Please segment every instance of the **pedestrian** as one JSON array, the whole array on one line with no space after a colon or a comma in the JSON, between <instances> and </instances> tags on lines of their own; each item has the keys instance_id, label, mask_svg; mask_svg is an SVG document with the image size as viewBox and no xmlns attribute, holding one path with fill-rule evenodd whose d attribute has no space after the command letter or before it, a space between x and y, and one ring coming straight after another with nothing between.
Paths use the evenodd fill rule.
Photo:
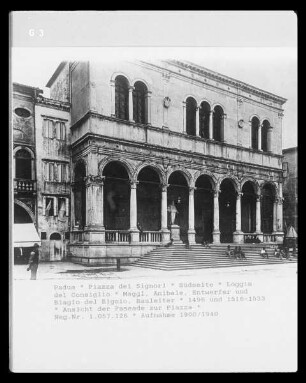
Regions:
<instances>
[{"instance_id":1,"label":"pedestrian","mask_svg":"<svg viewBox=\"0 0 306 383\"><path fill-rule=\"evenodd\" d=\"M268 256L268 254L266 250L265 247L263 247L260 253L263 258L268 258L266 259L270 258Z\"/></svg>"},{"instance_id":2,"label":"pedestrian","mask_svg":"<svg viewBox=\"0 0 306 383\"><path fill-rule=\"evenodd\" d=\"M39 262L39 249L38 251L39 246L36 242L34 245L34 250L30 253L29 264L27 270L27 271L31 270L31 280L36 280L37 271Z\"/></svg>"},{"instance_id":3,"label":"pedestrian","mask_svg":"<svg viewBox=\"0 0 306 383\"><path fill-rule=\"evenodd\" d=\"M242 251L241 246L238 246L238 252L240 256L240 259L246 259L245 253Z\"/></svg>"},{"instance_id":4,"label":"pedestrian","mask_svg":"<svg viewBox=\"0 0 306 383\"><path fill-rule=\"evenodd\" d=\"M233 256L233 249L232 251L230 245L228 245L227 248L225 255L230 258Z\"/></svg>"}]
</instances>

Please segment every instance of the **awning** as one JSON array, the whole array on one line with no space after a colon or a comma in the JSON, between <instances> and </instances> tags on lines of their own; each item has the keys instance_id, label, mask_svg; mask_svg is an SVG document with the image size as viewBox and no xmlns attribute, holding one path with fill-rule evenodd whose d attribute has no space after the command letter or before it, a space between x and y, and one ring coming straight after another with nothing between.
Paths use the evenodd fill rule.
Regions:
<instances>
[{"instance_id":1,"label":"awning","mask_svg":"<svg viewBox=\"0 0 306 383\"><path fill-rule=\"evenodd\" d=\"M290 226L287 231L286 236L288 238L296 238L298 237L296 232L293 226Z\"/></svg>"},{"instance_id":2,"label":"awning","mask_svg":"<svg viewBox=\"0 0 306 383\"><path fill-rule=\"evenodd\" d=\"M13 235L14 248L15 247L33 247L35 243L37 243L41 246L41 241L39 237L35 227L33 223L27 223L25 224L14 224Z\"/></svg>"}]
</instances>

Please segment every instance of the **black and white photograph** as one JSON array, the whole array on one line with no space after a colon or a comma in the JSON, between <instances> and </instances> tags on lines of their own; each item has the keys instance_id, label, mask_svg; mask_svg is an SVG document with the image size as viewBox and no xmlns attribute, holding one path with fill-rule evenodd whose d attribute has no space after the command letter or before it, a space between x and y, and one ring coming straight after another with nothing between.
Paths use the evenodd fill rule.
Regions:
<instances>
[{"instance_id":1,"label":"black and white photograph","mask_svg":"<svg viewBox=\"0 0 306 383\"><path fill-rule=\"evenodd\" d=\"M298 264L297 125L297 19L294 11L122 11L114 12L19 11L11 13L10 82L10 205L10 370L17 372L297 372L297 270ZM125 43L113 37L108 44L86 34L79 39L77 33L69 46L57 37L64 28L76 30L81 19L90 30L105 21L110 31L130 24L135 30L135 39L130 32ZM157 33L155 45L145 34L141 43L137 31L159 21L166 29ZM242 36L237 20L242 27L265 26L273 32L257 36L261 41ZM212 33L209 24L221 27L223 41L206 36L200 43L192 35L192 30ZM186 39L174 41L171 26L177 28L184 19L191 30ZM52 41L48 32L57 20L59 28ZM287 33L278 33L286 22ZM70 25L64 25L65 17L69 17Z\"/></svg>"}]
</instances>

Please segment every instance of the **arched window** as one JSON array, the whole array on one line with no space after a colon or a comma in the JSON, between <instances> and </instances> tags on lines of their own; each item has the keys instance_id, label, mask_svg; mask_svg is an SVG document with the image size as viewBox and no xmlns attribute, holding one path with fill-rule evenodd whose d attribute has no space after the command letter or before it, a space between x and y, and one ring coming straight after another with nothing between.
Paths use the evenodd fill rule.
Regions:
<instances>
[{"instance_id":1,"label":"arched window","mask_svg":"<svg viewBox=\"0 0 306 383\"><path fill-rule=\"evenodd\" d=\"M61 236L60 234L55 232L54 234L53 232L50 236L50 240L61 240Z\"/></svg>"},{"instance_id":2,"label":"arched window","mask_svg":"<svg viewBox=\"0 0 306 383\"><path fill-rule=\"evenodd\" d=\"M126 78L120 75L116 77L115 82L115 113L116 117L121 119L128 120L129 116L129 89L128 91L129 86L128 82Z\"/></svg>"},{"instance_id":3,"label":"arched window","mask_svg":"<svg viewBox=\"0 0 306 383\"><path fill-rule=\"evenodd\" d=\"M259 125L260 123L258 118L257 117L253 117L251 121L251 134L252 144L252 148L258 150L259 148L258 135Z\"/></svg>"},{"instance_id":4,"label":"arched window","mask_svg":"<svg viewBox=\"0 0 306 383\"><path fill-rule=\"evenodd\" d=\"M265 120L264 119L262 126L262 151L267 152L268 150L268 129L270 128L270 124L269 121Z\"/></svg>"},{"instance_id":5,"label":"arched window","mask_svg":"<svg viewBox=\"0 0 306 383\"><path fill-rule=\"evenodd\" d=\"M133 119L136 123L140 123L144 124L147 122L146 109L146 102L147 88L145 84L139 81L137 81L134 86L133 95Z\"/></svg>"},{"instance_id":6,"label":"arched window","mask_svg":"<svg viewBox=\"0 0 306 383\"><path fill-rule=\"evenodd\" d=\"M15 156L16 166L15 178L27 179L31 179L32 177L31 171L32 167L32 162L31 155L28 151L24 149L21 149L16 152Z\"/></svg>"},{"instance_id":7,"label":"arched window","mask_svg":"<svg viewBox=\"0 0 306 383\"><path fill-rule=\"evenodd\" d=\"M195 99L191 97L188 97L186 101L186 131L188 135L192 135L195 136L196 134L196 114L197 104Z\"/></svg>"},{"instance_id":8,"label":"arched window","mask_svg":"<svg viewBox=\"0 0 306 383\"><path fill-rule=\"evenodd\" d=\"M213 120L213 139L217 141L223 141L224 135L224 112L221 106L217 105L214 109Z\"/></svg>"},{"instance_id":9,"label":"arched window","mask_svg":"<svg viewBox=\"0 0 306 383\"><path fill-rule=\"evenodd\" d=\"M210 106L207 102L202 102L200 108L199 112L200 124L200 136L207 139L209 138L209 134Z\"/></svg>"}]
</instances>

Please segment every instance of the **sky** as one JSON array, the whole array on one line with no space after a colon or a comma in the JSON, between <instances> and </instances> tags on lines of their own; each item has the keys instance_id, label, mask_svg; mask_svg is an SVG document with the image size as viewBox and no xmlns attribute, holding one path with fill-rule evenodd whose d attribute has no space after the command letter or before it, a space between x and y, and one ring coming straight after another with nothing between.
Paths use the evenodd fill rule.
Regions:
<instances>
[{"instance_id":1,"label":"sky","mask_svg":"<svg viewBox=\"0 0 306 383\"><path fill-rule=\"evenodd\" d=\"M181 59L190 61L222 74L226 75L282 97L288 100L284 105L283 132L283 148L297 146L297 50L293 47L188 47L181 48L177 47L132 48L128 47L120 48L116 47L100 48L47 48L43 47L27 48L13 47L11 53L11 81L44 89L44 96L49 97L48 88L44 87L59 64L62 60L94 60L101 61L106 60L111 61L121 59L141 59L145 60L166 59Z\"/></svg>"}]
</instances>

